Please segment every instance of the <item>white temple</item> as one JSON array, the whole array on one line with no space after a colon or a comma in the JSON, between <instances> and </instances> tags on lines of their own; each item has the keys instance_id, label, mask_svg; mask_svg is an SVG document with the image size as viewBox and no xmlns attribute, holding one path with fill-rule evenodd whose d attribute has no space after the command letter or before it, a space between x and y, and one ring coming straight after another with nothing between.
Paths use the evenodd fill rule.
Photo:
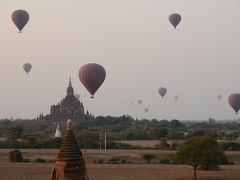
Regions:
<instances>
[{"instance_id":1,"label":"white temple","mask_svg":"<svg viewBox=\"0 0 240 180\"><path fill-rule=\"evenodd\" d=\"M59 129L59 125L58 125L55 133L55 137L62 137L61 131Z\"/></svg>"}]
</instances>

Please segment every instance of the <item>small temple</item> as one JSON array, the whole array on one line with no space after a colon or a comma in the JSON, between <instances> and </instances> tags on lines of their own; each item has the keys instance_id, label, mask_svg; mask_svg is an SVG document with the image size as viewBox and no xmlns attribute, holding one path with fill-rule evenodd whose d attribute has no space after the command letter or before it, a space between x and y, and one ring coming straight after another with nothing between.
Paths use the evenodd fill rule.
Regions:
<instances>
[{"instance_id":1,"label":"small temple","mask_svg":"<svg viewBox=\"0 0 240 180\"><path fill-rule=\"evenodd\" d=\"M52 171L51 180L89 180L86 169L84 158L79 146L77 143L72 127L72 121L69 119L67 122L67 127L65 132L64 139L59 152L56 159L55 166Z\"/></svg>"},{"instance_id":2,"label":"small temple","mask_svg":"<svg viewBox=\"0 0 240 180\"><path fill-rule=\"evenodd\" d=\"M55 138L56 136L58 138L59 136L59 138L62 137L61 130L60 132L59 126L58 124L55 134Z\"/></svg>"}]
</instances>

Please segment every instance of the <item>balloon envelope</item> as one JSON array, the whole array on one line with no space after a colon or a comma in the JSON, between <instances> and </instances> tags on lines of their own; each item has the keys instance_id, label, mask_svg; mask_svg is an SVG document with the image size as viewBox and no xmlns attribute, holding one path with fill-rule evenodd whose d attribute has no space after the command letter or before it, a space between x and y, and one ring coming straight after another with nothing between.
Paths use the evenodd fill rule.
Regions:
<instances>
[{"instance_id":1,"label":"balloon envelope","mask_svg":"<svg viewBox=\"0 0 240 180\"><path fill-rule=\"evenodd\" d=\"M143 110L147 113L149 110L150 109L146 108Z\"/></svg>"},{"instance_id":2,"label":"balloon envelope","mask_svg":"<svg viewBox=\"0 0 240 180\"><path fill-rule=\"evenodd\" d=\"M221 100L222 99L222 95L220 93L217 97L218 100Z\"/></svg>"},{"instance_id":3,"label":"balloon envelope","mask_svg":"<svg viewBox=\"0 0 240 180\"><path fill-rule=\"evenodd\" d=\"M23 66L24 71L28 74L32 68L32 65L29 63L25 63Z\"/></svg>"},{"instance_id":4,"label":"balloon envelope","mask_svg":"<svg viewBox=\"0 0 240 180\"><path fill-rule=\"evenodd\" d=\"M95 93L102 84L104 81L106 77L106 73L104 68L100 65L95 63L90 63L81 67L79 71L79 78L82 83L84 86L92 96L93 99Z\"/></svg>"},{"instance_id":5,"label":"balloon envelope","mask_svg":"<svg viewBox=\"0 0 240 180\"><path fill-rule=\"evenodd\" d=\"M142 102L142 100L138 100L138 104L141 104Z\"/></svg>"},{"instance_id":6,"label":"balloon envelope","mask_svg":"<svg viewBox=\"0 0 240 180\"><path fill-rule=\"evenodd\" d=\"M176 101L178 101L179 97L177 96L175 96L174 99Z\"/></svg>"},{"instance_id":7,"label":"balloon envelope","mask_svg":"<svg viewBox=\"0 0 240 180\"><path fill-rule=\"evenodd\" d=\"M21 32L25 25L28 23L29 19L29 15L27 11L23 10L17 10L13 12L12 15L12 20L15 25L16 25L19 30L19 32Z\"/></svg>"},{"instance_id":8,"label":"balloon envelope","mask_svg":"<svg viewBox=\"0 0 240 180\"><path fill-rule=\"evenodd\" d=\"M175 30L177 26L180 22L181 20L181 15L176 13L173 14L172 13L169 17L169 19L170 23L174 26Z\"/></svg>"},{"instance_id":9,"label":"balloon envelope","mask_svg":"<svg viewBox=\"0 0 240 180\"><path fill-rule=\"evenodd\" d=\"M167 89L163 87L162 87L158 89L158 93L160 94L162 98L166 95L167 91Z\"/></svg>"},{"instance_id":10,"label":"balloon envelope","mask_svg":"<svg viewBox=\"0 0 240 180\"><path fill-rule=\"evenodd\" d=\"M238 93L233 93L235 94L231 94L228 99L228 101L231 107L232 107L236 114L237 114L240 108L240 94Z\"/></svg>"}]
</instances>

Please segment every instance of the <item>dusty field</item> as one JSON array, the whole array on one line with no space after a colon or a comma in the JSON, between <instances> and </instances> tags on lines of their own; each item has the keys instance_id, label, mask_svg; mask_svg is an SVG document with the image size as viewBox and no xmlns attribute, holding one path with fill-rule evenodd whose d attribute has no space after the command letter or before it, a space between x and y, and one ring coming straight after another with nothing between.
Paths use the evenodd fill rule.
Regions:
<instances>
[{"instance_id":1,"label":"dusty field","mask_svg":"<svg viewBox=\"0 0 240 180\"><path fill-rule=\"evenodd\" d=\"M127 140L123 141L117 141L119 142L127 144L134 146L145 147L154 147L160 143L160 141L158 140Z\"/></svg>"},{"instance_id":2,"label":"dusty field","mask_svg":"<svg viewBox=\"0 0 240 180\"><path fill-rule=\"evenodd\" d=\"M153 151L131 150L109 150L105 151L91 150L87 150L87 162L88 174L91 180L144 180L148 179L153 180L190 180L192 176L192 170L190 166L180 165L171 165L149 164L140 164L144 162L140 161L141 155L147 153L152 153L156 154L160 158L164 157L168 154L174 153L175 152L163 151ZM9 163L7 157L9 150L0 150L0 180L28 180L32 179L37 180L49 180L50 178L51 171L54 165L53 163ZM240 176L240 165L236 165L234 166L221 166L221 171L198 171L199 179L204 180L238 180ZM25 157L26 158L32 159L40 157L46 159L54 159L58 151L59 150L22 150ZM93 164L92 160L99 158L109 159L108 158L117 157L115 156L129 158L135 163L135 159L139 164ZM240 157L240 152L230 152L226 153L232 157Z\"/></svg>"}]
</instances>

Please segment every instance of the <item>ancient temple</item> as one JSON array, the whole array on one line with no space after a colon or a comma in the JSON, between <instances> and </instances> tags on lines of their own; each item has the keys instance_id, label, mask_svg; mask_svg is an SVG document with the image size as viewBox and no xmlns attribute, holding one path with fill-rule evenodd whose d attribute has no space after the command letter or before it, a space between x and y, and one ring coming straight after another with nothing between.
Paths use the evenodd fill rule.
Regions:
<instances>
[{"instance_id":1,"label":"ancient temple","mask_svg":"<svg viewBox=\"0 0 240 180\"><path fill-rule=\"evenodd\" d=\"M43 116L43 114L39 114L41 115L36 119L42 119L54 121L64 121L67 119L73 119L71 120L81 119L84 115L89 116L91 115L87 112L85 113L83 104L84 103L80 102L79 97L77 97L75 96L73 87L71 81L71 77L69 80L69 84L66 91L66 95L65 98L63 98L61 102L55 105L52 105L50 109L50 114Z\"/></svg>"},{"instance_id":2,"label":"ancient temple","mask_svg":"<svg viewBox=\"0 0 240 180\"><path fill-rule=\"evenodd\" d=\"M65 133L63 142L59 152L57 156L55 166L52 171L51 180L88 180L87 173L85 165L85 162L83 158L83 155L78 145L73 132L72 125L72 121L69 119L67 123L67 127Z\"/></svg>"}]
</instances>

